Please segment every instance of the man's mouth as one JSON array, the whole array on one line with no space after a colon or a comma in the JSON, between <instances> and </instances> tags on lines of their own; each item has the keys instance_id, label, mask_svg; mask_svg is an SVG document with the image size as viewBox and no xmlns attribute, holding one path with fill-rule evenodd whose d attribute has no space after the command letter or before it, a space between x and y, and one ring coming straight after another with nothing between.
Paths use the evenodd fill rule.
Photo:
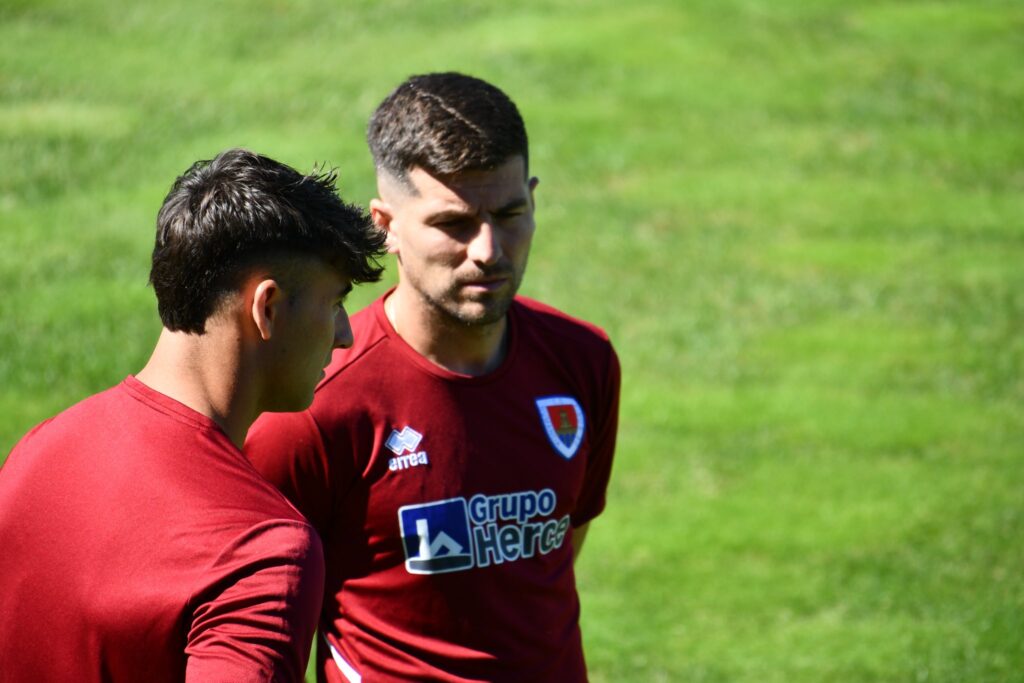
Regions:
<instances>
[{"instance_id":1,"label":"man's mouth","mask_svg":"<svg viewBox=\"0 0 1024 683\"><path fill-rule=\"evenodd\" d=\"M488 290L492 290L497 289L505 285L509 279L508 277L489 277L487 278L470 280L463 283L462 287L476 288Z\"/></svg>"},{"instance_id":2,"label":"man's mouth","mask_svg":"<svg viewBox=\"0 0 1024 683\"><path fill-rule=\"evenodd\" d=\"M465 279L459 284L463 287L478 288L486 290L492 290L501 288L512 279L513 273L503 270Z\"/></svg>"}]
</instances>

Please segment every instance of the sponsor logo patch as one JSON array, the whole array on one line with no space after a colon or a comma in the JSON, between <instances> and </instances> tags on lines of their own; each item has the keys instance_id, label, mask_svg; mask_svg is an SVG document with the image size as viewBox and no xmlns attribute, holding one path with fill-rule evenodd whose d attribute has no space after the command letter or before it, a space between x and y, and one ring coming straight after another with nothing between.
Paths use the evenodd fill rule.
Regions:
<instances>
[{"instance_id":1,"label":"sponsor logo patch","mask_svg":"<svg viewBox=\"0 0 1024 683\"><path fill-rule=\"evenodd\" d=\"M550 553L563 545L570 523L569 514L559 518L551 517L557 502L556 494L550 488L490 496L478 494L467 499L463 497L400 507L398 514L407 571L413 574L436 574L489 566Z\"/></svg>"},{"instance_id":2,"label":"sponsor logo patch","mask_svg":"<svg viewBox=\"0 0 1024 683\"><path fill-rule=\"evenodd\" d=\"M393 429L384 446L397 455L388 460L389 471L398 471L422 465L430 464L426 450L416 451L424 435L407 426L400 431Z\"/></svg>"},{"instance_id":3,"label":"sponsor logo patch","mask_svg":"<svg viewBox=\"0 0 1024 683\"><path fill-rule=\"evenodd\" d=\"M555 396L537 399L536 403L544 429L549 441L558 453L566 459L571 459L576 453L582 441L585 428L585 416L579 404L574 397L563 396Z\"/></svg>"},{"instance_id":4,"label":"sponsor logo patch","mask_svg":"<svg viewBox=\"0 0 1024 683\"><path fill-rule=\"evenodd\" d=\"M432 574L464 570L473 566L473 561L466 503L462 497L425 504L405 506L398 510L400 526L405 553L407 571L414 574Z\"/></svg>"}]
</instances>

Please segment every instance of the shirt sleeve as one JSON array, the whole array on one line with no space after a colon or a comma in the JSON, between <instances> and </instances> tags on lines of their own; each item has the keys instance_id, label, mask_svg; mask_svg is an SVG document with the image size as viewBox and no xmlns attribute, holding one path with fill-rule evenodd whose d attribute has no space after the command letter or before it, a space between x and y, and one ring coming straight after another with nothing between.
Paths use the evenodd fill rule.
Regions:
<instances>
[{"instance_id":1,"label":"shirt sleeve","mask_svg":"<svg viewBox=\"0 0 1024 683\"><path fill-rule=\"evenodd\" d=\"M613 348L609 345L609 353L602 382L598 382L601 393L592 404L601 408L592 417L591 426L591 443L583 488L571 517L572 527L578 527L587 523L600 514L605 506L606 492L611 473L617 435L621 376L619 360Z\"/></svg>"},{"instance_id":2,"label":"shirt sleeve","mask_svg":"<svg viewBox=\"0 0 1024 683\"><path fill-rule=\"evenodd\" d=\"M309 410L296 413L264 413L249 430L244 447L244 453L260 474L284 494L313 525L322 537L327 537L327 526L330 522L333 505L331 478L331 468L320 430Z\"/></svg>"},{"instance_id":3,"label":"shirt sleeve","mask_svg":"<svg viewBox=\"0 0 1024 683\"><path fill-rule=\"evenodd\" d=\"M315 532L306 524L281 519L258 525L231 543L215 560L206 574L200 591L193 598L192 619L187 636L186 655L186 682L191 683L239 683L277 681L302 683L323 595L324 570L322 546Z\"/></svg>"}]
</instances>

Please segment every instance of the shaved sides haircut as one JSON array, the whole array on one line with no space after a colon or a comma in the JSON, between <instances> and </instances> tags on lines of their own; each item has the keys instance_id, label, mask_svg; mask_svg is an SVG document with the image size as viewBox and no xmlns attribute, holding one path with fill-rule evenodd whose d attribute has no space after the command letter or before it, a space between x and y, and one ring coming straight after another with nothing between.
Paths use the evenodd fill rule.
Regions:
<instances>
[{"instance_id":1,"label":"shaved sides haircut","mask_svg":"<svg viewBox=\"0 0 1024 683\"><path fill-rule=\"evenodd\" d=\"M435 176L449 177L468 171L493 170L513 156L522 156L526 168L528 159L528 142L524 122L516 106L506 94L496 87L477 78L454 72L446 72L412 76L396 88L374 112L368 127L368 141L378 173L386 173L410 188L408 172L417 166Z\"/></svg>"}]
</instances>

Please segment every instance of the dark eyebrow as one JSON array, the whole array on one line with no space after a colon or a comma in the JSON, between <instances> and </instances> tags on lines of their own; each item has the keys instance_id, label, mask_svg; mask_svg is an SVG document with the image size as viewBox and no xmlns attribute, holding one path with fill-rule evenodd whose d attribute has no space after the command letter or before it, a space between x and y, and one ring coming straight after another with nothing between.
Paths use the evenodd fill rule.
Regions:
<instances>
[{"instance_id":1,"label":"dark eyebrow","mask_svg":"<svg viewBox=\"0 0 1024 683\"><path fill-rule=\"evenodd\" d=\"M435 214L428 216L425 222L429 224L438 224L456 220L461 220L469 218L473 218L476 214L471 211L463 211L456 209L445 209ZM499 215L522 209L528 206L529 202L527 198L523 197L518 197L511 200L504 205L495 210L493 213Z\"/></svg>"},{"instance_id":2,"label":"dark eyebrow","mask_svg":"<svg viewBox=\"0 0 1024 683\"><path fill-rule=\"evenodd\" d=\"M529 203L527 197L519 197L510 201L503 206L497 209L494 213L501 214L527 207Z\"/></svg>"},{"instance_id":3,"label":"dark eyebrow","mask_svg":"<svg viewBox=\"0 0 1024 683\"><path fill-rule=\"evenodd\" d=\"M436 224L443 223L454 220L461 220L473 217L475 214L468 211L461 211L453 209L446 209L434 214L430 215L426 218L425 222L429 224Z\"/></svg>"}]
</instances>

